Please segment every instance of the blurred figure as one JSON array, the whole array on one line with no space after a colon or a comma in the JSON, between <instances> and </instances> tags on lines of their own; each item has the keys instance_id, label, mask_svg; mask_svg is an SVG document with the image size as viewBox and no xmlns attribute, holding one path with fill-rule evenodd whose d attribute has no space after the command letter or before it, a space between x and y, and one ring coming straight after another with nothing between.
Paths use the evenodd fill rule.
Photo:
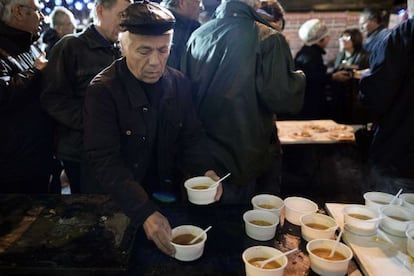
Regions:
<instances>
[{"instance_id":1,"label":"blurred figure","mask_svg":"<svg viewBox=\"0 0 414 276\"><path fill-rule=\"evenodd\" d=\"M357 70L365 69L369 68L369 53L362 47L363 40L362 33L357 29L346 29L341 35L339 39L340 50L336 57L334 68L334 72L342 70L347 71L352 78L346 81L334 81L332 84L332 105L331 109L332 117L336 122L348 124L366 123L366 115L359 104L358 95L358 80L353 78L354 73Z\"/></svg>"},{"instance_id":2,"label":"blurred figure","mask_svg":"<svg viewBox=\"0 0 414 276\"><path fill-rule=\"evenodd\" d=\"M95 0L93 24L89 25L83 32L64 36L52 49L49 59L49 63L45 70L44 89L41 100L44 107L57 123L56 141L57 145L56 152L57 158L61 160L70 183L71 193L88 192L88 185L95 185L93 179L88 179L86 166L81 166L83 147L83 118L82 113L86 88L94 76L121 56L116 43L118 39L120 17L125 8L130 4L130 0ZM86 185L81 188L81 182Z\"/></svg>"},{"instance_id":3,"label":"blurred figure","mask_svg":"<svg viewBox=\"0 0 414 276\"><path fill-rule=\"evenodd\" d=\"M142 225L148 238L154 242L160 250L169 255L174 255L174 248L171 244L171 228L169 222L161 213L154 199L166 202L165 198L158 195L174 192L167 197L174 202L173 194L178 201L183 181L176 175L207 175L216 180L220 178L210 169L213 162L204 146L205 136L192 104L190 83L181 72L166 66L173 34L174 17L168 10L155 3L142 1L130 5L122 16L121 25L120 44L125 58L118 60L95 77L88 88L85 103L85 146L90 164L100 185L94 192L104 191L110 193L135 225ZM220 185L215 199L220 200L222 190Z\"/></svg>"},{"instance_id":4,"label":"blurred figure","mask_svg":"<svg viewBox=\"0 0 414 276\"><path fill-rule=\"evenodd\" d=\"M41 108L39 100L41 88L41 73L46 65L45 55L32 45L39 37L40 25L44 18L38 2L34 0L0 0L0 126L1 130L0 139L0 193L47 193L49 189L49 182L53 164L52 144L53 140L52 121Z\"/></svg>"},{"instance_id":5,"label":"blurred figure","mask_svg":"<svg viewBox=\"0 0 414 276\"><path fill-rule=\"evenodd\" d=\"M186 49L186 44L188 39L194 30L195 30L201 25L198 21L200 13L203 8L200 0L162 0L161 5L169 9L173 14L176 20L174 27L174 33L173 40L171 48L171 52L168 61L168 65L176 69L180 70L181 58L184 53Z\"/></svg>"},{"instance_id":6,"label":"blurred figure","mask_svg":"<svg viewBox=\"0 0 414 276\"><path fill-rule=\"evenodd\" d=\"M362 77L360 84L362 101L364 105L378 116L378 121L375 127L375 132L370 151L371 176L370 181L371 186L366 189L387 192L395 194L401 187L405 193L414 192L414 82L414 0L407 1L410 19L401 23L393 29L387 39L383 40L373 52L373 56L370 60L370 72Z\"/></svg>"},{"instance_id":7,"label":"blurred figure","mask_svg":"<svg viewBox=\"0 0 414 276\"><path fill-rule=\"evenodd\" d=\"M326 53L324 49L325 49L329 42L330 38L328 29L326 25L318 19L310 19L302 24L299 30L299 38L303 41L304 45L298 52L295 57L296 70L302 70L306 76L306 89L304 102L302 110L295 118L304 119L326 119L329 115L329 110L326 98L327 94L327 85L333 81L331 80L346 81L352 79L347 72L343 70L330 74L327 73L327 69L322 56Z\"/></svg>"},{"instance_id":8,"label":"blurred figure","mask_svg":"<svg viewBox=\"0 0 414 276\"><path fill-rule=\"evenodd\" d=\"M299 110L302 104L305 80L302 72L295 72L291 52L284 36L259 15L256 11L260 1L242 0L226 0L216 9L216 18L206 23L196 30L189 39L187 52L183 60L182 69L190 78L196 88L193 95L198 114L207 132L208 140L208 151L212 153L220 176L231 172L230 180L224 184L222 202L231 203L247 203L254 193L261 192L280 194L281 156L281 149L272 115L282 112L294 112Z\"/></svg>"},{"instance_id":9,"label":"blurred figure","mask_svg":"<svg viewBox=\"0 0 414 276\"><path fill-rule=\"evenodd\" d=\"M277 30L281 32L283 31L285 26L285 22L284 15L285 13L283 8L278 1L274 0L270 0L266 1L261 1L258 9L257 10L258 13L266 20Z\"/></svg>"},{"instance_id":10,"label":"blurred figure","mask_svg":"<svg viewBox=\"0 0 414 276\"><path fill-rule=\"evenodd\" d=\"M47 58L51 49L56 43L58 41L65 35L74 33L76 27L76 23L75 18L72 12L66 8L59 6L55 6L50 15L49 14L50 22L50 28L43 34L42 38L42 42L46 44L45 53Z\"/></svg>"},{"instance_id":11,"label":"blurred figure","mask_svg":"<svg viewBox=\"0 0 414 276\"><path fill-rule=\"evenodd\" d=\"M385 11L375 10L377 9L365 8L361 13L359 19L359 26L361 31L365 36L364 49L371 53L375 49L377 42L382 40L388 35L389 31L386 27L388 23L388 13Z\"/></svg>"}]
</instances>

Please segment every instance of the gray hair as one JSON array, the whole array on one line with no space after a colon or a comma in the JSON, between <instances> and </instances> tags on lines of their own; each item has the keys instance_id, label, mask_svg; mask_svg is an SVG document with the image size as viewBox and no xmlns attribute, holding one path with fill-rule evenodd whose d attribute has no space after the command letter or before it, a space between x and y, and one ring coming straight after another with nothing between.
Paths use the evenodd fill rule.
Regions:
<instances>
[{"instance_id":1,"label":"gray hair","mask_svg":"<svg viewBox=\"0 0 414 276\"><path fill-rule=\"evenodd\" d=\"M257 8L260 3L260 0L222 0L222 2L226 2L237 1L242 2L250 6L255 9Z\"/></svg>"},{"instance_id":2,"label":"gray hair","mask_svg":"<svg viewBox=\"0 0 414 276\"><path fill-rule=\"evenodd\" d=\"M1 21L5 23L9 22L11 18L12 8L17 5L27 5L29 4L29 0L0 0L0 21Z\"/></svg>"},{"instance_id":3,"label":"gray hair","mask_svg":"<svg viewBox=\"0 0 414 276\"><path fill-rule=\"evenodd\" d=\"M50 15L50 27L52 28L56 28L54 27L63 25L62 19L64 16L68 16L73 25L76 26L76 21L74 16L72 12L66 8L61 6L55 6L53 10Z\"/></svg>"},{"instance_id":4,"label":"gray hair","mask_svg":"<svg viewBox=\"0 0 414 276\"><path fill-rule=\"evenodd\" d=\"M161 1L160 5L169 9L174 10L178 7L179 3L179 0L162 0L162 3Z\"/></svg>"}]
</instances>

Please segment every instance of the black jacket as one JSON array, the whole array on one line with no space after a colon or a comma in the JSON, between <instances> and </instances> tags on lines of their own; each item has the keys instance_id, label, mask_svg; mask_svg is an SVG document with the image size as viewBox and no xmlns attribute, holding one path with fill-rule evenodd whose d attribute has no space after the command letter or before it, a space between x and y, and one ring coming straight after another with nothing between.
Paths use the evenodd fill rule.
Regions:
<instances>
[{"instance_id":1,"label":"black jacket","mask_svg":"<svg viewBox=\"0 0 414 276\"><path fill-rule=\"evenodd\" d=\"M85 129L84 141L89 164L103 191L110 193L123 208L127 215L140 224L158 208L149 199L147 193L155 183L145 183L145 178L153 159L157 165L157 178L163 183L170 183L174 188L162 186L170 191L178 191L183 182L176 182L175 174L179 170L188 175L203 175L207 170L212 168L210 158L206 149L203 145L204 134L200 123L197 119L192 105L189 81L178 71L168 67L160 80L162 89L162 96L157 110L151 106L140 84L127 69L125 60L121 59L98 75L92 82L86 94L84 117Z\"/></svg>"},{"instance_id":2,"label":"black jacket","mask_svg":"<svg viewBox=\"0 0 414 276\"><path fill-rule=\"evenodd\" d=\"M40 71L34 68L34 61L37 56L32 45L32 34L12 28L0 23L0 76L0 183L7 182L29 180L38 176L50 175L52 156L52 121L40 107L39 97L41 88L40 77Z\"/></svg>"},{"instance_id":3,"label":"black jacket","mask_svg":"<svg viewBox=\"0 0 414 276\"><path fill-rule=\"evenodd\" d=\"M362 103L379 117L374 138L371 149L371 158L373 163L385 173L390 176L414 178L414 65L414 18L402 23L393 29L387 39L383 41L373 53L370 60L371 68L371 73L362 78L360 84Z\"/></svg>"},{"instance_id":4,"label":"black jacket","mask_svg":"<svg viewBox=\"0 0 414 276\"><path fill-rule=\"evenodd\" d=\"M41 102L43 106L48 112L58 123L56 137L56 154L59 159L64 160L79 161L82 149L83 122L82 113L86 89L93 77L106 67L110 65L114 60L120 57L120 52L116 49L98 33L92 25L81 33L72 35L68 35L61 39L53 48L50 54L49 62L44 73L44 82L43 86L44 90L41 96Z\"/></svg>"}]
</instances>

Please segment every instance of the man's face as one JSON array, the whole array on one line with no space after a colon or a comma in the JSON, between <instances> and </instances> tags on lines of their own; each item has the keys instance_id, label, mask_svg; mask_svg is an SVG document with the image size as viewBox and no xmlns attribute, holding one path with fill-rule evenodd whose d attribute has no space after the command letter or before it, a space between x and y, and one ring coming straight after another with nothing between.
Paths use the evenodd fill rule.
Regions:
<instances>
[{"instance_id":1,"label":"man's face","mask_svg":"<svg viewBox=\"0 0 414 276\"><path fill-rule=\"evenodd\" d=\"M369 20L367 16L365 15L361 15L359 18L359 23L360 31L363 33L368 34L370 33L378 27L378 24L373 20Z\"/></svg>"},{"instance_id":2,"label":"man's face","mask_svg":"<svg viewBox=\"0 0 414 276\"><path fill-rule=\"evenodd\" d=\"M200 0L181 0L177 12L182 15L186 17L190 18L194 20L198 20L200 13L203 9L202 5Z\"/></svg>"},{"instance_id":3,"label":"man's face","mask_svg":"<svg viewBox=\"0 0 414 276\"><path fill-rule=\"evenodd\" d=\"M41 8L37 1L31 0L27 4L23 5L24 4L19 4L15 6L14 11L18 16L20 22L19 27L21 30L29 32L34 35L39 36L41 29L41 22L43 21L44 17L43 13L41 12Z\"/></svg>"},{"instance_id":4,"label":"man's face","mask_svg":"<svg viewBox=\"0 0 414 276\"><path fill-rule=\"evenodd\" d=\"M56 31L59 35L61 37L67 34L71 34L74 32L75 28L74 24L73 23L68 15L64 14L60 19L61 23L60 21L61 24L56 26L55 29Z\"/></svg>"},{"instance_id":5,"label":"man's face","mask_svg":"<svg viewBox=\"0 0 414 276\"><path fill-rule=\"evenodd\" d=\"M97 12L101 23L100 27L102 31L103 36L108 40L112 42L116 42L118 38L118 35L120 31L120 26L119 26L122 13L125 9L129 6L130 2L126 0L117 0L116 4L113 7L105 9L101 5Z\"/></svg>"},{"instance_id":6,"label":"man's face","mask_svg":"<svg viewBox=\"0 0 414 276\"><path fill-rule=\"evenodd\" d=\"M172 31L167 32L169 33L155 36L133 34L129 32L122 33L121 38L121 46L122 52L126 59L127 66L131 72L137 79L146 83L155 83L160 79L164 72L169 55L172 37Z\"/></svg>"}]
</instances>

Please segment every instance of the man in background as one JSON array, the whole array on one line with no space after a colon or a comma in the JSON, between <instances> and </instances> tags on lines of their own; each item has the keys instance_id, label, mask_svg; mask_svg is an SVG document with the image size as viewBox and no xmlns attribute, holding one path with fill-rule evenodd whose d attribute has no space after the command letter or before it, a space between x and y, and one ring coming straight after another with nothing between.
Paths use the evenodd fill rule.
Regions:
<instances>
[{"instance_id":1,"label":"man in background","mask_svg":"<svg viewBox=\"0 0 414 276\"><path fill-rule=\"evenodd\" d=\"M173 40L171 48L171 52L168 61L168 65L176 69L180 70L181 58L185 52L188 39L194 30L196 30L200 25L199 21L198 21L200 13L203 9L200 0L163 0L161 4L170 10L173 14L176 20L174 27L174 33Z\"/></svg>"},{"instance_id":2,"label":"man in background","mask_svg":"<svg viewBox=\"0 0 414 276\"><path fill-rule=\"evenodd\" d=\"M410 18L392 29L388 37L377 45L370 60L370 72L361 79L360 86L362 103L371 111L379 117L375 126L373 139L370 150L370 186L365 189L370 190L382 191L394 194L402 188L404 192L414 192L414 65L414 0L407 1Z\"/></svg>"},{"instance_id":3,"label":"man in background","mask_svg":"<svg viewBox=\"0 0 414 276\"><path fill-rule=\"evenodd\" d=\"M59 6L55 6L50 15L49 14L50 22L50 27L42 36L42 41L46 46L45 50L47 58L50 51L55 44L64 36L68 34L73 34L76 27L76 23L75 18L72 12L66 8Z\"/></svg>"},{"instance_id":4,"label":"man in background","mask_svg":"<svg viewBox=\"0 0 414 276\"><path fill-rule=\"evenodd\" d=\"M361 32L365 35L364 48L366 51L371 52L375 49L377 43L386 37L389 32L387 28L388 22L388 12L370 8L365 8L361 13L359 19L359 25Z\"/></svg>"},{"instance_id":5,"label":"man in background","mask_svg":"<svg viewBox=\"0 0 414 276\"><path fill-rule=\"evenodd\" d=\"M32 44L39 38L40 24L44 18L38 2L34 0L0 0L0 193L49 193L49 182L52 171L53 163L52 143L53 139L52 121L40 107L41 74L47 63L43 54Z\"/></svg>"},{"instance_id":6,"label":"man in background","mask_svg":"<svg viewBox=\"0 0 414 276\"><path fill-rule=\"evenodd\" d=\"M94 76L121 56L116 44L120 29L119 25L121 14L130 3L130 0L96 0L93 15L94 21L83 32L65 36L54 46L50 54L49 63L44 72L44 89L41 99L42 105L57 122L56 139L56 157L62 161L64 169L69 180L71 193L88 192L88 185L93 185L93 179L88 179L88 173L86 165L81 166L83 146L83 118L82 113L86 88ZM85 185L81 188L81 182Z\"/></svg>"},{"instance_id":7,"label":"man in background","mask_svg":"<svg viewBox=\"0 0 414 276\"><path fill-rule=\"evenodd\" d=\"M207 132L208 140L207 150L212 154L220 176L231 171L231 179L224 186L222 201L228 203L247 203L253 194L259 191L280 194L280 171L281 149L275 128L274 113L299 111L302 105L305 81L303 73L294 71L293 59L285 37L256 12L260 1L240 0L226 0L217 9L215 18L204 24L193 33L188 42L188 47L182 63L182 70L192 81L195 88L193 96L198 114Z\"/></svg>"}]
</instances>

